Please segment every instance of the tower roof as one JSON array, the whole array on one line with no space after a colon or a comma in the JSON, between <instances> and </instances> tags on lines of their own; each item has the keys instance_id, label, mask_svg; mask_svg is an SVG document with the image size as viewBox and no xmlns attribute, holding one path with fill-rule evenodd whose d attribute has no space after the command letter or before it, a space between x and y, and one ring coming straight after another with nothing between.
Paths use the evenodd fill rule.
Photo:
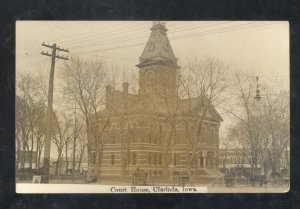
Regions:
<instances>
[{"instance_id":1,"label":"tower roof","mask_svg":"<svg viewBox=\"0 0 300 209\"><path fill-rule=\"evenodd\" d=\"M140 60L140 64L137 65L138 67L145 64L150 63L162 61L163 62L167 62L169 63L177 66L177 60L175 56L167 36L167 30L164 24L160 22L156 22L151 29L151 33L146 45L139 60Z\"/></svg>"}]
</instances>

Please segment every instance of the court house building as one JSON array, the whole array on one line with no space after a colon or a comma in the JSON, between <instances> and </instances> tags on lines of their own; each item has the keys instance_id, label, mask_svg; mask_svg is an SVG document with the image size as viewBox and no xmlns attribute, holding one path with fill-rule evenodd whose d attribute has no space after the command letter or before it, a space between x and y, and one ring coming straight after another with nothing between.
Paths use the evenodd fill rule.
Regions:
<instances>
[{"instance_id":1,"label":"court house building","mask_svg":"<svg viewBox=\"0 0 300 209\"><path fill-rule=\"evenodd\" d=\"M211 175L218 170L219 138L219 129L222 118L207 98L183 98L178 95L178 74L179 66L167 36L167 30L164 24L157 23L152 26L150 36L136 66L139 73L139 87L137 95L129 92L129 83L124 82L121 90L116 89L110 85L106 86L106 105L101 116L106 120L101 120L103 124L96 127L101 129L101 133L94 139L89 148L89 175L96 176L101 179L110 178L123 180L130 177L137 168L156 178L166 178L175 171L187 171L195 176L207 176ZM203 104L209 107L203 119L202 114Z\"/></svg>"}]
</instances>

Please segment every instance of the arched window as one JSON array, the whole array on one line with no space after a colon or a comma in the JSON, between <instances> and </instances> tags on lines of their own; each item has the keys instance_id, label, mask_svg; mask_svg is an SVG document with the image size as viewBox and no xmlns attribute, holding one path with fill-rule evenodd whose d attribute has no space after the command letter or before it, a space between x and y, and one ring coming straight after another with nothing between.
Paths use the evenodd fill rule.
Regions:
<instances>
[{"instance_id":1,"label":"arched window","mask_svg":"<svg viewBox=\"0 0 300 209\"><path fill-rule=\"evenodd\" d=\"M149 131L148 139L148 143L150 143L151 145L152 141L152 131Z\"/></svg>"},{"instance_id":2,"label":"arched window","mask_svg":"<svg viewBox=\"0 0 300 209\"><path fill-rule=\"evenodd\" d=\"M215 134L215 128L211 128L211 134Z\"/></svg>"},{"instance_id":3,"label":"arched window","mask_svg":"<svg viewBox=\"0 0 300 209\"><path fill-rule=\"evenodd\" d=\"M146 86L146 91L149 92L152 90L154 75L153 71L149 70L151 71L146 72L145 78Z\"/></svg>"},{"instance_id":4,"label":"arched window","mask_svg":"<svg viewBox=\"0 0 300 209\"><path fill-rule=\"evenodd\" d=\"M137 128L137 123L133 123L133 127L134 129Z\"/></svg>"},{"instance_id":5,"label":"arched window","mask_svg":"<svg viewBox=\"0 0 300 209\"><path fill-rule=\"evenodd\" d=\"M203 126L201 128L201 140L203 143L206 142L206 136L205 138L206 134L206 128L207 127Z\"/></svg>"},{"instance_id":6,"label":"arched window","mask_svg":"<svg viewBox=\"0 0 300 209\"><path fill-rule=\"evenodd\" d=\"M155 44L152 42L150 42L149 47L149 51L154 51L155 47Z\"/></svg>"}]
</instances>

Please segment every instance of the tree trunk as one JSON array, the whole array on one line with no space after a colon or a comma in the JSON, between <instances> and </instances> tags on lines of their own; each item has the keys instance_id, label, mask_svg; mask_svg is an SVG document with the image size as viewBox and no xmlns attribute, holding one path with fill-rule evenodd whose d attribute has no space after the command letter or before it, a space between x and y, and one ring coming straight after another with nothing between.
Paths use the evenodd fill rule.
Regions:
<instances>
[{"instance_id":1,"label":"tree trunk","mask_svg":"<svg viewBox=\"0 0 300 209\"><path fill-rule=\"evenodd\" d=\"M80 171L82 159L83 157L85 148L84 147L81 151L79 160L77 170Z\"/></svg>"},{"instance_id":2,"label":"tree trunk","mask_svg":"<svg viewBox=\"0 0 300 209\"><path fill-rule=\"evenodd\" d=\"M32 165L30 161L31 160L30 155L30 151L29 146L30 145L26 144L25 158L25 164L26 162L26 156L28 156L27 159L29 159L29 168L32 168Z\"/></svg>"},{"instance_id":3,"label":"tree trunk","mask_svg":"<svg viewBox=\"0 0 300 209\"><path fill-rule=\"evenodd\" d=\"M58 178L60 175L59 168L61 165L61 159L62 149L59 149L58 151L58 155L56 163L55 176Z\"/></svg>"},{"instance_id":4,"label":"tree trunk","mask_svg":"<svg viewBox=\"0 0 300 209\"><path fill-rule=\"evenodd\" d=\"M38 138L37 137L36 146L36 150L35 165L35 169L39 168L38 167L38 160L39 146L40 139Z\"/></svg>"},{"instance_id":5,"label":"tree trunk","mask_svg":"<svg viewBox=\"0 0 300 209\"><path fill-rule=\"evenodd\" d=\"M23 169L25 166L25 161L26 149L26 145L24 141L23 143L22 150L21 154L22 152L21 159L21 168Z\"/></svg>"},{"instance_id":6,"label":"tree trunk","mask_svg":"<svg viewBox=\"0 0 300 209\"><path fill-rule=\"evenodd\" d=\"M58 179L58 171L60 159L59 155L56 162L55 175Z\"/></svg>"},{"instance_id":7,"label":"tree trunk","mask_svg":"<svg viewBox=\"0 0 300 209\"><path fill-rule=\"evenodd\" d=\"M19 168L20 160L20 149L18 146L16 156L16 172Z\"/></svg>"},{"instance_id":8,"label":"tree trunk","mask_svg":"<svg viewBox=\"0 0 300 209\"><path fill-rule=\"evenodd\" d=\"M65 164L66 162L66 167L65 170L66 168L65 173L67 173L68 168L68 163L69 165L68 160L68 143L66 143L65 146L65 155L66 153L65 160L66 158L65 162L66 160Z\"/></svg>"},{"instance_id":9,"label":"tree trunk","mask_svg":"<svg viewBox=\"0 0 300 209\"><path fill-rule=\"evenodd\" d=\"M38 153L37 152L38 157L37 164L37 168L40 168L40 161L42 149L41 146Z\"/></svg>"},{"instance_id":10,"label":"tree trunk","mask_svg":"<svg viewBox=\"0 0 300 209\"><path fill-rule=\"evenodd\" d=\"M18 171L20 162L20 142L17 138L17 149L16 158L16 162L15 167L16 165L16 171Z\"/></svg>"},{"instance_id":11,"label":"tree trunk","mask_svg":"<svg viewBox=\"0 0 300 209\"><path fill-rule=\"evenodd\" d=\"M72 164L72 172L74 175L75 169L75 160L76 154L75 156L76 152L75 154L76 148L76 138L74 135L73 144L73 149Z\"/></svg>"},{"instance_id":12,"label":"tree trunk","mask_svg":"<svg viewBox=\"0 0 300 209\"><path fill-rule=\"evenodd\" d=\"M101 170L103 155L103 144L101 147L101 152L97 152L99 153L98 156L98 161L96 165L97 167L97 179L99 183L101 180Z\"/></svg>"},{"instance_id":13,"label":"tree trunk","mask_svg":"<svg viewBox=\"0 0 300 209\"><path fill-rule=\"evenodd\" d=\"M33 136L34 130L32 125L31 127L31 148L29 154L29 166L31 170L32 168L32 155L34 144L34 134Z\"/></svg>"},{"instance_id":14,"label":"tree trunk","mask_svg":"<svg viewBox=\"0 0 300 209\"><path fill-rule=\"evenodd\" d=\"M86 122L86 129L87 143L87 147L88 151L87 149L88 153L87 151L88 165L88 176L92 175L91 174L90 164L92 163L93 159L92 160L92 155L90 154L91 152L91 140L92 142L91 131L90 122L88 118L88 117L87 115L85 120Z\"/></svg>"},{"instance_id":15,"label":"tree trunk","mask_svg":"<svg viewBox=\"0 0 300 209\"><path fill-rule=\"evenodd\" d=\"M225 157L223 163L223 167L224 169L227 164L227 147L225 150Z\"/></svg>"}]
</instances>

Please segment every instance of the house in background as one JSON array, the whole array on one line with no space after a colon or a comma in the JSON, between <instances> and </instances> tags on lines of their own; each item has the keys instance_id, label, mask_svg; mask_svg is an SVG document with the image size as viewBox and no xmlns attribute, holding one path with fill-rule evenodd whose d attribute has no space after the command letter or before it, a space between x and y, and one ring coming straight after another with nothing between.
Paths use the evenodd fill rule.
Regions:
<instances>
[{"instance_id":1,"label":"house in background","mask_svg":"<svg viewBox=\"0 0 300 209\"><path fill-rule=\"evenodd\" d=\"M30 164L32 169L36 167L37 153L36 151L26 151L20 150L19 153L19 165L15 165L18 166L16 167L22 169L26 168L30 168Z\"/></svg>"},{"instance_id":2,"label":"house in background","mask_svg":"<svg viewBox=\"0 0 300 209\"><path fill-rule=\"evenodd\" d=\"M53 162L52 163L50 167L50 176L55 176L56 170L57 168L58 175L72 174L73 159L70 157L67 158L67 161L65 157L62 157L58 162L57 160ZM85 174L87 171L87 166L88 168L87 162L88 161L84 159L80 162L79 159L77 156L75 159L75 173ZM78 168L79 165L79 170ZM80 165L78 164L80 163Z\"/></svg>"}]
</instances>

